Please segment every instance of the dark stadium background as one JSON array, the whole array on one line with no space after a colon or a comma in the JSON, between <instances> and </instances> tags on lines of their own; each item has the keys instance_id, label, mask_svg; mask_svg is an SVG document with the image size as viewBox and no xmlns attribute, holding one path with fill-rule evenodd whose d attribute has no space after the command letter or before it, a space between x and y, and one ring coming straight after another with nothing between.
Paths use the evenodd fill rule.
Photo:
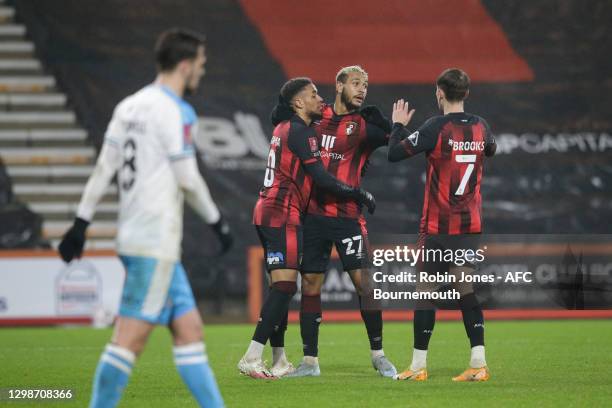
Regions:
<instances>
[{"instance_id":1,"label":"dark stadium background","mask_svg":"<svg viewBox=\"0 0 612 408\"><path fill-rule=\"evenodd\" d=\"M612 17L612 2L604 0L541 0L533 2L484 0L464 3L480 4L500 27L514 52L524 60L533 74L532 81L474 81L466 109L487 118L502 147L502 153L488 164L483 188L485 224L487 233L566 234L608 234L612 217L612 59L612 36L608 27ZM154 78L152 47L158 32L172 26L184 26L206 33L208 61L201 91L190 99L200 116L235 120L236 111L257 116L266 135L273 129L267 118L281 85L288 77L279 61L270 52L258 26L247 15L241 2L228 0L129 0L86 1L72 0L15 0L16 20L25 24L47 74L53 75L88 135L90 144L99 147L115 104ZM190 210L186 211L184 261L197 295L241 304L246 294L246 247L259 244L249 219L264 174L261 169L240 168L240 162L261 162L250 152L235 162L236 170L209 164L204 150L201 169L218 203L234 229L237 241L232 255L219 259L214 256L214 237ZM422 204L423 158L398 165L387 164L384 149L375 154L364 184L378 199L377 214L369 220L370 231L399 234L416 232ZM418 124L436 112L433 81L439 72L431 72L431 83L378 83L372 73L367 103L379 105L388 113L394 98L406 97L417 110L413 123ZM384 35L386 21L380 18L369 39L357 34L349 47L353 57L343 65L361 63L360 43L379 42L388 54L401 53L402 44L392 44ZM432 12L420 14L406 30L415 32L451 12L454 2L434 2ZM347 14L356 14L355 22L341 29L352 29L378 14L377 2L353 1ZM335 16L324 12L323 3L315 2L317 18L308 29L313 31L334 33ZM299 51L315 61L322 47L338 47L331 33L328 42L317 42ZM330 102L333 97L333 85L320 84L320 93ZM468 46L476 51L490 40L485 35ZM477 64L488 65L493 61L481 54ZM476 29L479 22L461 25L462 30ZM457 23L461 23L461 10L453 10ZM432 47L430 51L434 59L440 51ZM410 7L413 2L392 2Z\"/></svg>"}]
</instances>

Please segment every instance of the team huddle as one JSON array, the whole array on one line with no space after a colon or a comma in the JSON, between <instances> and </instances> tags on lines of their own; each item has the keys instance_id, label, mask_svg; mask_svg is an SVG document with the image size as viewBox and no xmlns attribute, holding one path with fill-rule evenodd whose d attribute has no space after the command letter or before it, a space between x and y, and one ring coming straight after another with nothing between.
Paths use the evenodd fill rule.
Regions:
<instances>
[{"instance_id":1,"label":"team huddle","mask_svg":"<svg viewBox=\"0 0 612 408\"><path fill-rule=\"evenodd\" d=\"M336 74L336 93L333 105L324 105L314 83L305 77L291 79L281 87L278 103L272 113L273 133L264 181L254 212L253 220L264 251L271 289L263 305L251 343L237 366L241 373L256 378L319 376L318 336L321 319L321 287L334 245L359 297L360 310L369 340L373 367L380 375L398 380L427 380L426 355L435 320L435 305L420 301L414 315L414 346L412 366L399 374L383 352L383 324L381 308L377 305L366 274L370 256L366 221L361 211L364 205L372 215L376 207L373 195L359 187L369 157L376 148L388 145L388 160L393 163L421 153L427 154L426 187L418 244L426 248L477 247L481 226L481 202L480 187L484 157L495 154L496 144L484 119L464 112L463 103L469 92L469 76L459 69L446 69L436 80L436 99L444 115L431 118L414 132L406 131L414 112L402 98L394 103L390 122L376 106L363 106L367 94L368 74L359 66L347 66ZM484 350L484 324L482 311L471 285L459 285L460 306L471 349L470 368L452 379L456 381L486 381L489 377ZM286 359L284 344L289 302L297 290L298 275L301 279L300 331L304 348L304 356L297 369ZM474 265L421 265L417 268L434 274L447 268L454 274L471 273ZM268 339L272 348L273 362L269 369L261 358ZM416 289L434 291L437 287L420 287Z\"/></svg>"},{"instance_id":2,"label":"team huddle","mask_svg":"<svg viewBox=\"0 0 612 408\"><path fill-rule=\"evenodd\" d=\"M427 380L426 360L428 345L435 322L435 305L423 303L414 312L414 347L412 365L400 374L383 352L383 317L366 276L371 258L363 206L373 215L377 206L373 195L359 187L372 151L388 145L388 158L392 163L424 152L427 156L426 189L418 244L429 247L477 246L481 227L481 182L484 157L494 155L496 144L484 119L463 112L463 103L469 92L469 77L460 69L445 69L436 82L436 100L444 115L431 118L411 134L407 129L414 113L402 98L393 104L391 121L376 107L363 105L367 95L368 75L360 66L348 66L337 72L335 103L325 106L313 81L304 77L291 79L283 85L271 117L274 127L263 183L253 214L253 222L264 250L270 285L252 340L237 366L242 373L258 379L319 376L318 337L322 315L321 290L333 245L356 289L370 346L372 366L380 375L397 380ZM198 33L176 29L163 32L156 43L157 76L156 81L123 100L113 113L96 166L86 185L72 227L65 233L58 251L66 263L82 256L87 230L100 200L116 173L120 194L120 203L117 251L127 273L112 339L103 351L94 378L90 408L114 407L119 403L136 361L156 324L168 327L172 333L174 362L181 377L200 407L223 407L224 403L208 361L202 334L202 323L188 279L180 261L183 205L185 200L213 230L221 243L221 253L232 247L233 237L197 167L192 139L197 123L195 111L182 97L197 90L206 62L204 40ZM460 306L471 347L470 367L452 380L457 381L486 381L489 377L484 350L484 324L482 310L470 285L462 285ZM305 354L297 368L290 363L283 348L290 300L297 290L298 275L301 280L300 330ZM261 354L269 340L274 360L269 368L264 365ZM469 273L472 265L446 265L452 273ZM432 274L441 266L418 265Z\"/></svg>"}]
</instances>

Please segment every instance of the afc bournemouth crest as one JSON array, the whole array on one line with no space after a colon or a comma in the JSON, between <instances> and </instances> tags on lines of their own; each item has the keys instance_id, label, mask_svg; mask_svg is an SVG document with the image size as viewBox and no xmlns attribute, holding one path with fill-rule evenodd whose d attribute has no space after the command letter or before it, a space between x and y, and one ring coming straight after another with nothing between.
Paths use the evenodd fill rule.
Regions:
<instances>
[{"instance_id":1,"label":"afc bournemouth crest","mask_svg":"<svg viewBox=\"0 0 612 408\"><path fill-rule=\"evenodd\" d=\"M359 125L355 122L351 121L346 123L345 131L347 136L350 136L358 133L359 127Z\"/></svg>"}]
</instances>

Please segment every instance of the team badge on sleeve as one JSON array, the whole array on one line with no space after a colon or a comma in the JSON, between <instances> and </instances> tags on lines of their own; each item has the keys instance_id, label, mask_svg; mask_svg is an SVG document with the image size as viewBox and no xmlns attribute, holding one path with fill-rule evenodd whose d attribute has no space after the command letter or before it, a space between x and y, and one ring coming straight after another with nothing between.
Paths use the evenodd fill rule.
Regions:
<instances>
[{"instance_id":1,"label":"team badge on sleeve","mask_svg":"<svg viewBox=\"0 0 612 408\"><path fill-rule=\"evenodd\" d=\"M192 145L192 125L190 124L185 124L183 127L183 144L184 146L188 146Z\"/></svg>"}]
</instances>

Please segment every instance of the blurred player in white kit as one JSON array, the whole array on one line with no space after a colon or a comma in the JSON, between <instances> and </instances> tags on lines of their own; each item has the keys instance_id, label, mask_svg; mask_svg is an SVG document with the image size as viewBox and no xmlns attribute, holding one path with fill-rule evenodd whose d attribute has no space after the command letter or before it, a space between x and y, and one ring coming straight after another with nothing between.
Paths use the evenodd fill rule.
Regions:
<instances>
[{"instance_id":1,"label":"blurred player in white kit","mask_svg":"<svg viewBox=\"0 0 612 408\"><path fill-rule=\"evenodd\" d=\"M224 404L208 361L202 334L202 323L188 279L180 261L183 224L183 205L184 199L206 223L212 226L222 245L222 252L226 252L233 242L229 227L212 199L206 184L198 171L192 139L197 123L197 117L193 108L182 99L183 95L196 90L203 75L206 59L203 37L191 31L174 29L161 33L155 51L158 75L154 82L120 102L113 113L96 166L86 185L73 225L66 233L59 247L61 257L67 262L82 255L86 230L93 217L96 206L117 172L120 195L120 206L117 241L117 252L127 271L119 311L111 341L103 352L95 374L90 408L114 407L118 404L137 357L143 349L151 332L156 325L167 325L172 334L174 359L178 372L200 406L220 407Z\"/></svg>"}]
</instances>

